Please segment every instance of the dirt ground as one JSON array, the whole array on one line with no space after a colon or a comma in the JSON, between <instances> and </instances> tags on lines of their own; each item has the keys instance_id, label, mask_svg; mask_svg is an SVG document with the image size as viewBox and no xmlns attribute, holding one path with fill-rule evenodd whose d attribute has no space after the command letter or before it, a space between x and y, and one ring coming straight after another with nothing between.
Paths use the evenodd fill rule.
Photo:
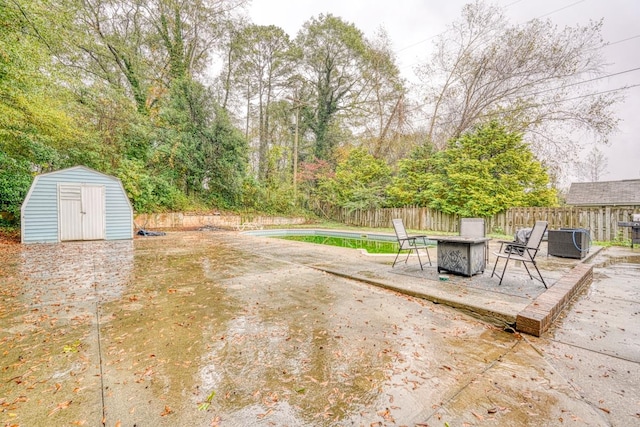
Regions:
<instances>
[{"instance_id":1,"label":"dirt ground","mask_svg":"<svg viewBox=\"0 0 640 427\"><path fill-rule=\"evenodd\" d=\"M5 229L0 228L0 245L20 244L20 234L19 230L15 230L9 231Z\"/></svg>"}]
</instances>

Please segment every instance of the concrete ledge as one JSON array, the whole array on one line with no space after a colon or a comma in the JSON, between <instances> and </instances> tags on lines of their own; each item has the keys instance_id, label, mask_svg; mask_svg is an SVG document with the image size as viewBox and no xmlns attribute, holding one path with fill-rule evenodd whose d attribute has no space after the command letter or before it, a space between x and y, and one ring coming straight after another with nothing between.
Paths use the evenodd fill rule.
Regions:
<instances>
[{"instance_id":1,"label":"concrete ledge","mask_svg":"<svg viewBox=\"0 0 640 427\"><path fill-rule=\"evenodd\" d=\"M153 229L196 229L202 227L216 227L239 230L240 229L259 229L265 226L276 226L297 225L306 223L306 219L302 217L293 217L295 218L284 217L225 215L218 213L205 214L184 212L173 212L169 213L143 214L135 214L134 221L135 228Z\"/></svg>"},{"instance_id":2,"label":"concrete ledge","mask_svg":"<svg viewBox=\"0 0 640 427\"><path fill-rule=\"evenodd\" d=\"M449 290L443 290L439 281L424 280L431 283L426 287L422 282L415 285L401 284L396 285L385 279L369 277L352 272L347 272L324 266L316 265L309 265L311 268L340 277L365 283L395 292L426 300L437 304L441 304L458 310L486 322L502 328L506 326L512 330L516 322L516 314L507 310L499 310L505 306L496 307L491 305L496 301L490 296L483 296L481 292L475 295L472 303L468 295L460 296L459 290L453 293Z\"/></svg>"},{"instance_id":3,"label":"concrete ledge","mask_svg":"<svg viewBox=\"0 0 640 427\"><path fill-rule=\"evenodd\" d=\"M583 288L591 284L593 280L593 266L583 263L576 266L558 280L553 286L538 297L528 306L516 316L516 330L522 332L539 337L550 327L562 311L569 303L575 295L579 293Z\"/></svg>"}]
</instances>

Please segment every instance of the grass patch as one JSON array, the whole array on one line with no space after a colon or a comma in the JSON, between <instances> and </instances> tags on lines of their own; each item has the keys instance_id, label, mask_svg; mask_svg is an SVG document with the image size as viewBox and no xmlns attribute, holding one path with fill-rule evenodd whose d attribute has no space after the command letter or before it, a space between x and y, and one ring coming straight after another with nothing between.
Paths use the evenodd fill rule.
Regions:
<instances>
[{"instance_id":1,"label":"grass patch","mask_svg":"<svg viewBox=\"0 0 640 427\"><path fill-rule=\"evenodd\" d=\"M363 249L372 254L395 254L398 250L398 246L397 242L382 241L371 239L361 239L342 237L315 235L295 235L293 236L282 236L277 238L288 240L342 247L354 249Z\"/></svg>"}]
</instances>

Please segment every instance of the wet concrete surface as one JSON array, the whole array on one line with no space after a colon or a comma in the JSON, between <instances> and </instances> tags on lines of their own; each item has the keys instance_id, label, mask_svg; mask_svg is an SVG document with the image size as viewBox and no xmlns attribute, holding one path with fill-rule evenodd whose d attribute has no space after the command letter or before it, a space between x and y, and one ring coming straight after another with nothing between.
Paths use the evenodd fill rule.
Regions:
<instances>
[{"instance_id":1,"label":"wet concrete surface","mask_svg":"<svg viewBox=\"0 0 640 427\"><path fill-rule=\"evenodd\" d=\"M392 256L366 256L357 251L222 232L190 232L118 242L93 242L0 247L0 336L2 369L0 373L0 422L4 425L37 426L250 426L373 426L552 425L625 426L640 425L640 248L607 248L589 260L595 266L594 284L575 301L548 333L540 339L506 332L495 323L468 316L464 306L496 306L507 315L534 299L544 288L515 269L499 289L490 272L470 278L449 275L449 281L439 282L434 266L421 271L414 260L391 269ZM540 265L551 284L578 261L543 256ZM428 287L447 301L460 302L458 309L410 296L412 290ZM396 292L348 277L368 278L373 282L396 284L406 292Z\"/></svg>"}]
</instances>

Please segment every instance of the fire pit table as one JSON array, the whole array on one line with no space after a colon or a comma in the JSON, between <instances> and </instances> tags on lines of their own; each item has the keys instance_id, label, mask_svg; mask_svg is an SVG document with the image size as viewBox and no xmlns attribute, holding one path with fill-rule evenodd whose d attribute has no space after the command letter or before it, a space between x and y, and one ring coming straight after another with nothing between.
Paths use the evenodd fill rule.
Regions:
<instances>
[{"instance_id":1,"label":"fire pit table","mask_svg":"<svg viewBox=\"0 0 640 427\"><path fill-rule=\"evenodd\" d=\"M470 276L484 272L485 266L485 243L491 239L484 237L441 236L434 237L429 235L428 239L437 241L437 268L438 272L445 271L463 275Z\"/></svg>"}]
</instances>

